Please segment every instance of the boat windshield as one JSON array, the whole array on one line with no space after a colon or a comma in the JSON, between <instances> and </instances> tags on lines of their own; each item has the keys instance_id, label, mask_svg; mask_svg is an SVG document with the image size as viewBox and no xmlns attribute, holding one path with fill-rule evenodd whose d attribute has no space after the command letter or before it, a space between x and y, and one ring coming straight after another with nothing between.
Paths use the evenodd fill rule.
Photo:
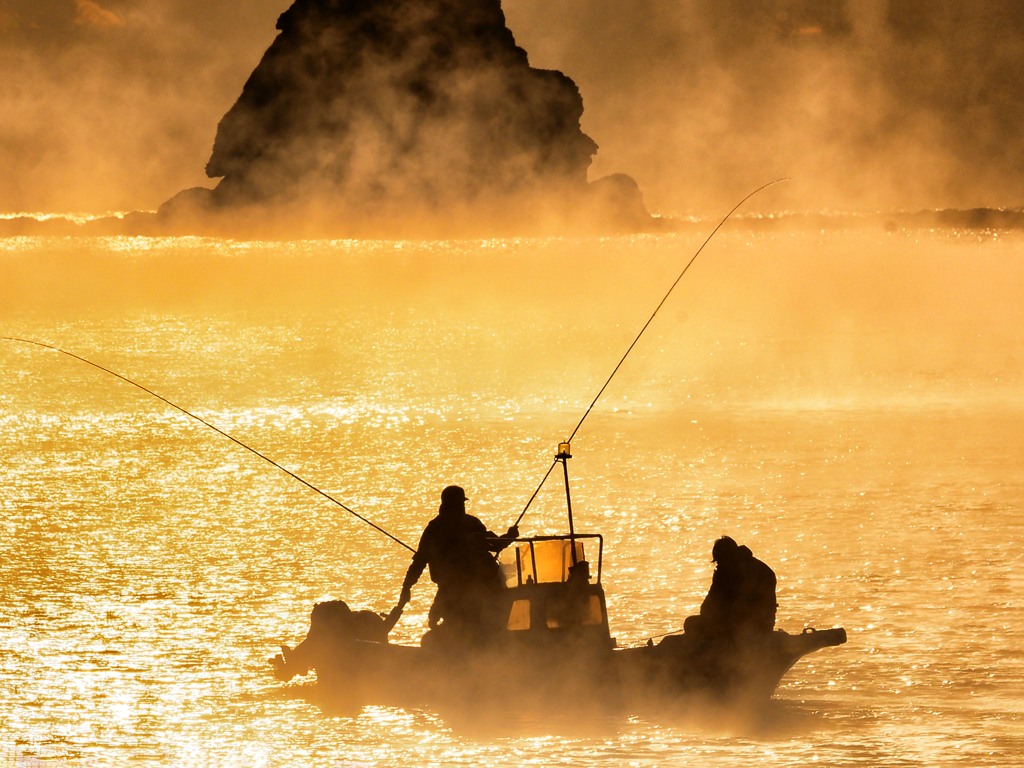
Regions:
<instances>
[{"instance_id":1,"label":"boat windshield","mask_svg":"<svg viewBox=\"0 0 1024 768\"><path fill-rule=\"evenodd\" d=\"M602 538L599 534L579 534L572 536L536 537L517 541L514 547L510 547L503 552L499 561L508 587L514 587L527 584L568 582L572 578L582 578L587 584L595 580L600 583L600 564L603 545ZM597 549L598 561L596 572L592 573L590 565L586 558L586 543Z\"/></svg>"}]
</instances>

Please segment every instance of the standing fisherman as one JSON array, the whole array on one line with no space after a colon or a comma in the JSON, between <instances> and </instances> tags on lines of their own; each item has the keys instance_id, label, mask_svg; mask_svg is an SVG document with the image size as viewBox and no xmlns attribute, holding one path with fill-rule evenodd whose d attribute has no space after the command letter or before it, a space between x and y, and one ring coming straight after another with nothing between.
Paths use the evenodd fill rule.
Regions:
<instances>
[{"instance_id":1,"label":"standing fisherman","mask_svg":"<svg viewBox=\"0 0 1024 768\"><path fill-rule=\"evenodd\" d=\"M426 526L404 580L398 606L399 610L411 600L411 587L417 582L425 567L429 566L431 580L437 584L437 592L429 614L430 629L444 628L445 636L464 641L479 642L502 628L507 618L507 604L503 599L505 584L494 556L520 535L517 526L513 525L504 536L499 537L487 529L479 519L465 512L467 498L462 487L452 485L443 489L438 515Z\"/></svg>"}]
</instances>

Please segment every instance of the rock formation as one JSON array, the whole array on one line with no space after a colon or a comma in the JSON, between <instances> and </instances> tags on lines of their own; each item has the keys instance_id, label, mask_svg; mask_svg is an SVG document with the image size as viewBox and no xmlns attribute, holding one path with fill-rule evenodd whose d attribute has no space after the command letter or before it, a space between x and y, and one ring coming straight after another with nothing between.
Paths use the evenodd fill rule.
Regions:
<instances>
[{"instance_id":1,"label":"rock formation","mask_svg":"<svg viewBox=\"0 0 1024 768\"><path fill-rule=\"evenodd\" d=\"M583 101L575 82L559 72L532 68L505 22L500 0L297 0L278 19L279 34L245 84L241 96L220 122L206 174L222 178L214 190L190 190L169 201L160 212L167 219L200 209L213 216L250 214L249 222L292 222L353 233L431 229L459 229L529 231L597 221L605 229L639 228L650 221L633 179L616 175L588 185L587 170L598 145L580 129Z\"/></svg>"}]
</instances>

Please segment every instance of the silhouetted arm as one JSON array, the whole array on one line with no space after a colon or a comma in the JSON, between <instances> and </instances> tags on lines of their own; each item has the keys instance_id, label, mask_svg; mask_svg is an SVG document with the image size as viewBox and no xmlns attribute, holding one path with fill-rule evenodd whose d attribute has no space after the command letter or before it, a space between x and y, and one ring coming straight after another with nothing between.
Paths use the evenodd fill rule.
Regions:
<instances>
[{"instance_id":1,"label":"silhouetted arm","mask_svg":"<svg viewBox=\"0 0 1024 768\"><path fill-rule=\"evenodd\" d=\"M411 600L411 588L416 584L430 560L430 556L432 535L429 525L420 538L419 544L404 578L398 605L403 606Z\"/></svg>"},{"instance_id":2,"label":"silhouetted arm","mask_svg":"<svg viewBox=\"0 0 1024 768\"><path fill-rule=\"evenodd\" d=\"M508 530L504 536L498 536L490 531L486 531L488 550L495 553L500 552L519 536L519 530L517 526L513 525Z\"/></svg>"},{"instance_id":3,"label":"silhouetted arm","mask_svg":"<svg viewBox=\"0 0 1024 768\"><path fill-rule=\"evenodd\" d=\"M404 578L399 602L403 606L409 602L411 598L411 587L416 584L423 572L427 564L426 558L420 556L420 549L414 555L411 563Z\"/></svg>"}]
</instances>

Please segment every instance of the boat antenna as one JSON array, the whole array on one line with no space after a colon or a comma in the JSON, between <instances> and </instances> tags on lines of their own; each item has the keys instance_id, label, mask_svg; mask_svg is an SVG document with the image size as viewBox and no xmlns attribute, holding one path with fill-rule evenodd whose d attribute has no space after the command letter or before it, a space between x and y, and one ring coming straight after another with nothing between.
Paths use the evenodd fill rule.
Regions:
<instances>
[{"instance_id":1,"label":"boat antenna","mask_svg":"<svg viewBox=\"0 0 1024 768\"><path fill-rule=\"evenodd\" d=\"M410 551L415 552L414 548L410 546L385 529L369 520L329 494L295 473L225 431L152 390L125 376L79 355L47 343L23 338L2 336L0 340L23 343L51 350L78 360L115 377L143 391L204 425L277 468L288 475Z\"/></svg>"},{"instance_id":2,"label":"boat antenna","mask_svg":"<svg viewBox=\"0 0 1024 768\"><path fill-rule=\"evenodd\" d=\"M750 192L731 208L705 239L688 261L655 308L599 390L567 439L560 444L559 453L531 496L514 524L518 526L554 469L561 462L565 463L561 456L568 454L568 450L563 450L562 446L568 446L572 441L614 377L682 279L710 241L735 212L748 200L767 188L789 179L779 178L764 184Z\"/></svg>"}]
</instances>

